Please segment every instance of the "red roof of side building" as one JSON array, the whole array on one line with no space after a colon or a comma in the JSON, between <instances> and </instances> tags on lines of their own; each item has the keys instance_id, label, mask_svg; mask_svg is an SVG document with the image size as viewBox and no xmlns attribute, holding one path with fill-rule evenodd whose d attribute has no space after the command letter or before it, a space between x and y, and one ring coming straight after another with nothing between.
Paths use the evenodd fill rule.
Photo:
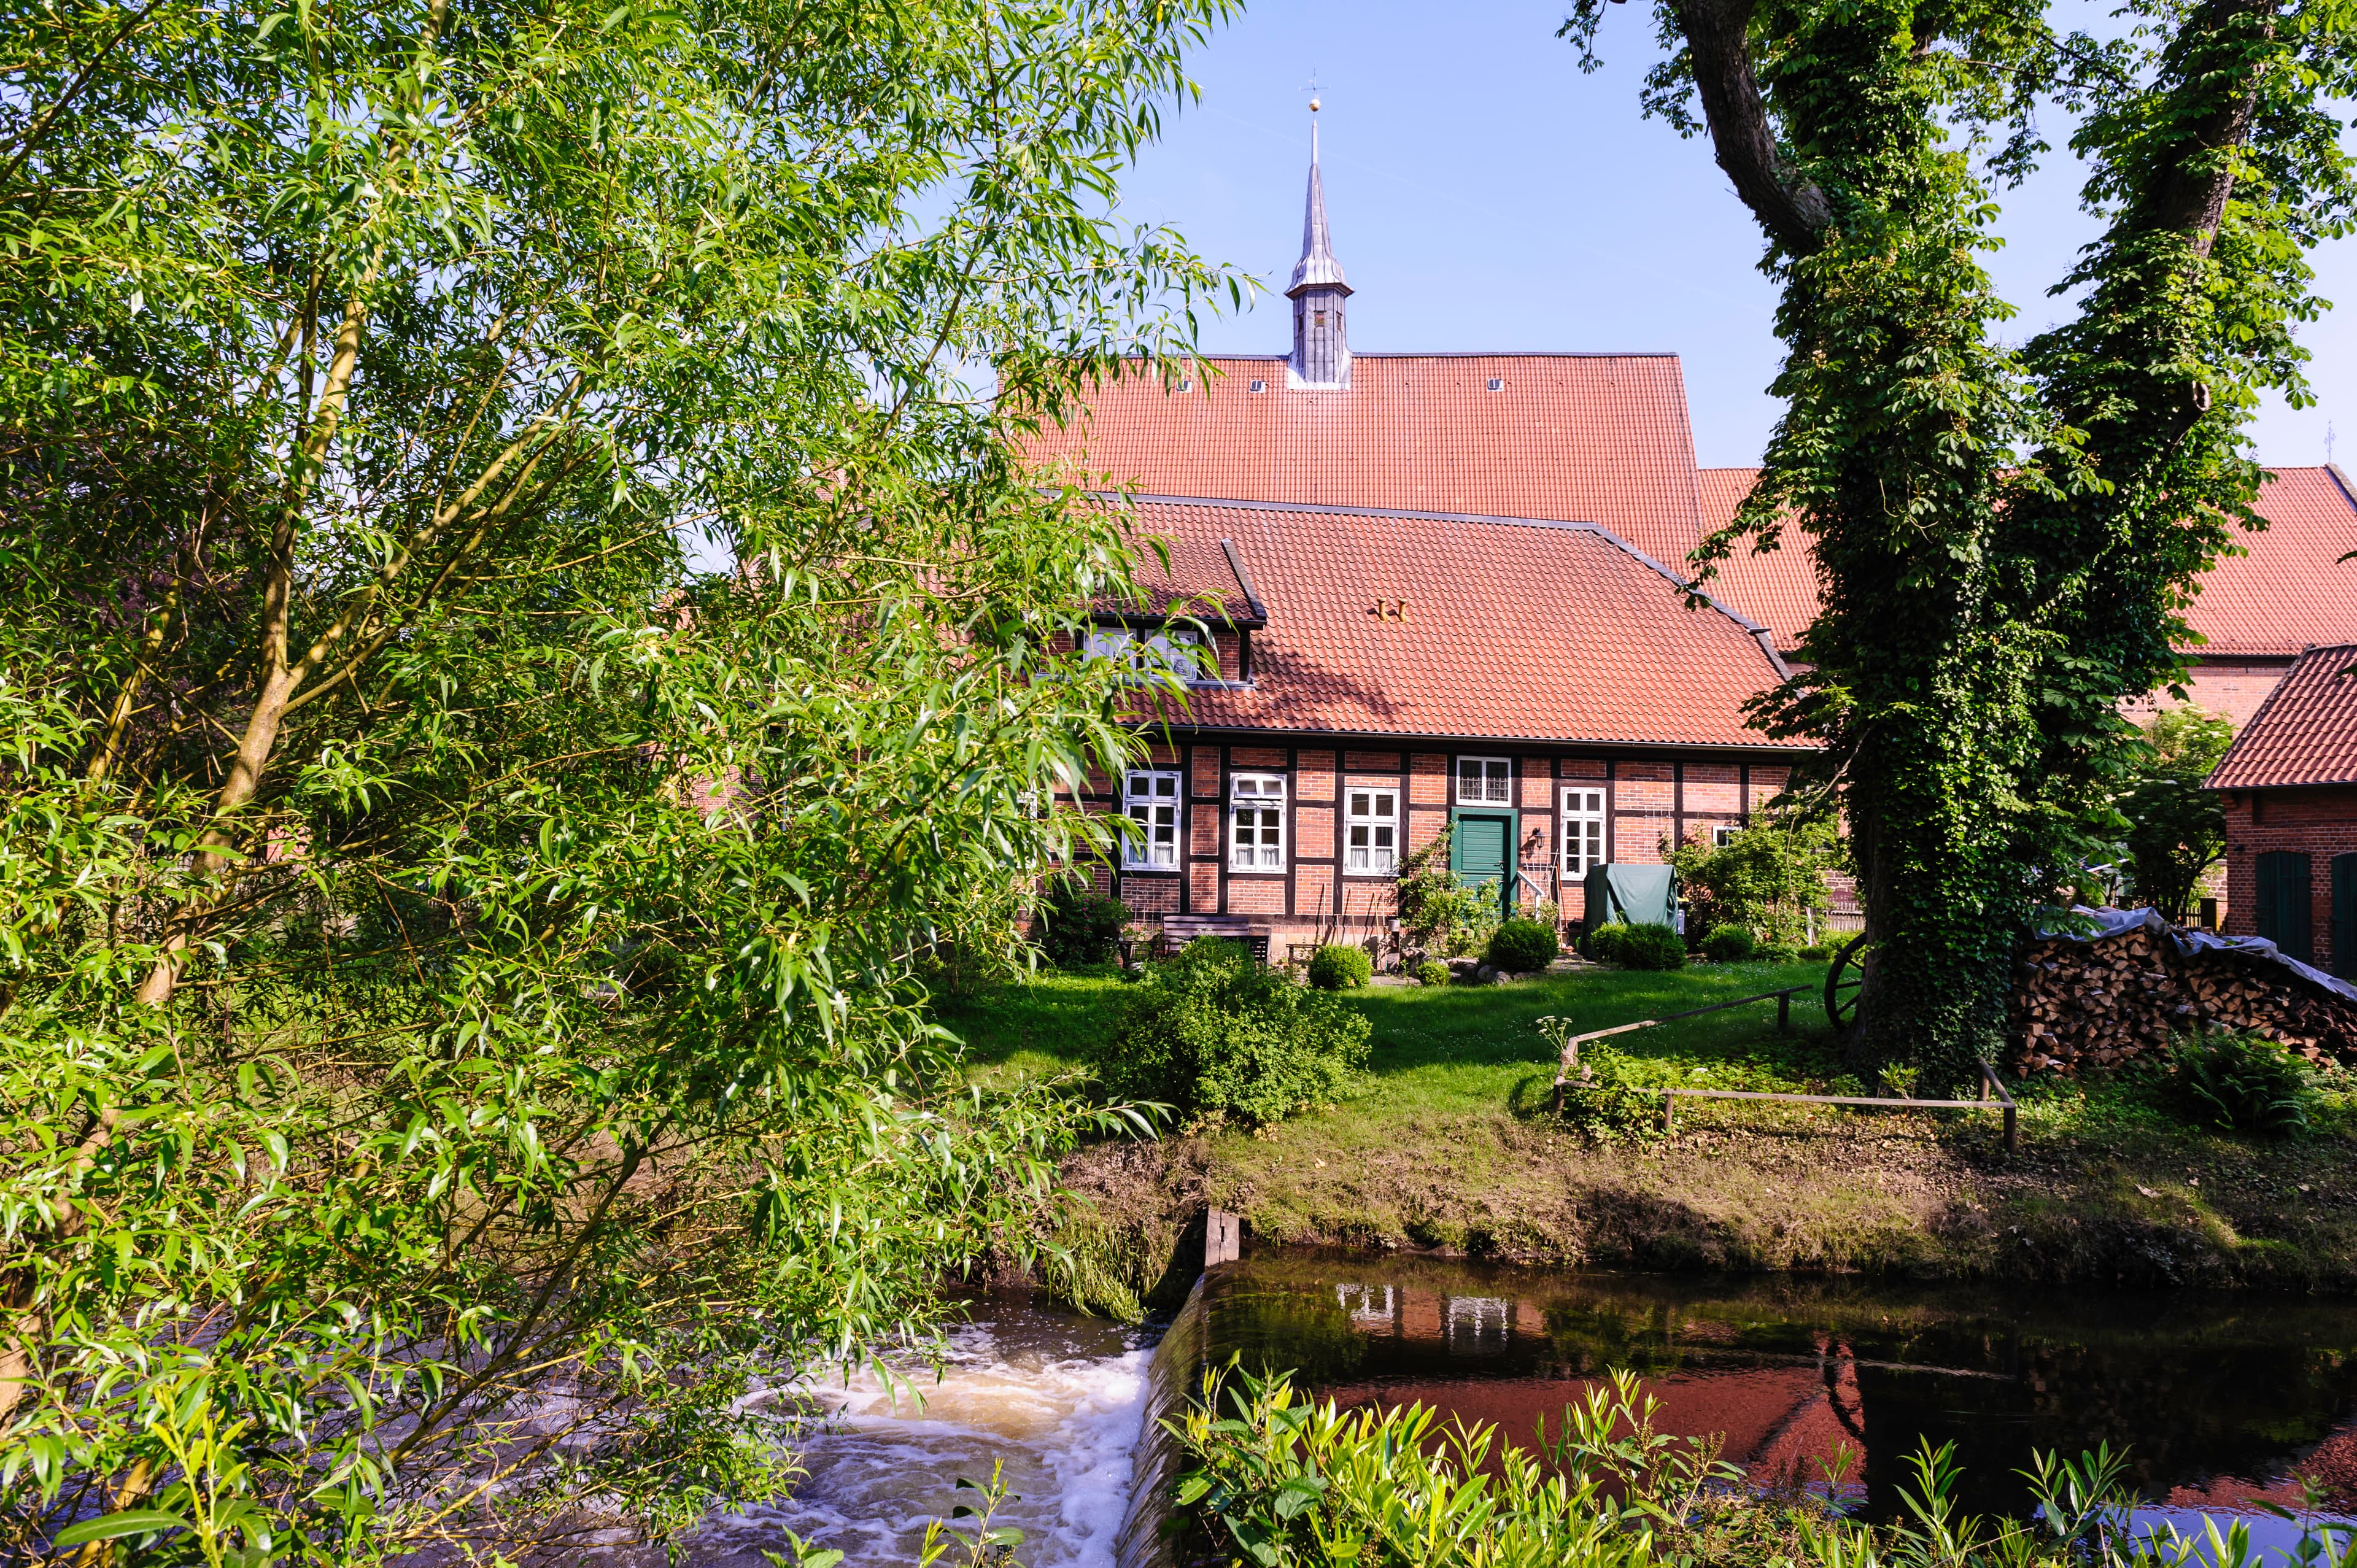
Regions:
<instances>
[{"instance_id":1,"label":"red roof of side building","mask_svg":"<svg viewBox=\"0 0 2357 1568\"><path fill-rule=\"evenodd\" d=\"M2247 789L2330 784L2357 784L2357 641L2307 650L2301 655L2233 743L2208 782L2213 789Z\"/></svg>"},{"instance_id":2,"label":"red roof of side building","mask_svg":"<svg viewBox=\"0 0 2357 1568\"><path fill-rule=\"evenodd\" d=\"M1149 493L1507 516L1598 523L1664 563L1684 556L1702 532L1689 418L1678 358L1666 354L1353 354L1349 388L1289 388L1284 357L1225 357L1203 361L1220 373L1196 376L1187 392L1168 390L1153 376L1130 376L1095 390L1089 415L1031 442L1033 458Z\"/></svg>"},{"instance_id":3,"label":"red roof of side building","mask_svg":"<svg viewBox=\"0 0 2357 1568\"><path fill-rule=\"evenodd\" d=\"M2289 467L2272 470L2256 508L2270 525L2263 532L2235 534L2246 554L2222 559L2204 578L2185 618L2207 640L2190 650L2207 656L2291 656L2306 646L2357 639L2357 564L2336 564L2339 557L2357 548L2357 501L2329 467ZM1740 545L1707 587L1729 607L1774 628L1779 649L1792 650L1819 606L1813 560L1805 536L1789 532L1778 551L1758 555ZM1719 527L1731 518L1757 476L1757 468L1702 469L1699 487L1706 528Z\"/></svg>"},{"instance_id":4,"label":"red roof of side building","mask_svg":"<svg viewBox=\"0 0 2357 1568\"><path fill-rule=\"evenodd\" d=\"M1204 542L1231 542L1267 621L1254 636L1252 688L1197 688L1172 720L1211 729L1791 751L1745 725L1743 703L1781 678L1779 669L1747 622L1715 607L1689 608L1678 579L1610 534L1587 523L1162 496L1137 496L1135 530L1198 555Z\"/></svg>"}]
</instances>

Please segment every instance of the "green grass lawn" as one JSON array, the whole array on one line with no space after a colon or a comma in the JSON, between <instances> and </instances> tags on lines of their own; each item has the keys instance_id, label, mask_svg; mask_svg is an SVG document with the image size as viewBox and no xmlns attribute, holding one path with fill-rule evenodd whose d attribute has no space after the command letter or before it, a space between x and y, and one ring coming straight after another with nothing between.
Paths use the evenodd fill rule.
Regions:
<instances>
[{"instance_id":1,"label":"green grass lawn","mask_svg":"<svg viewBox=\"0 0 2357 1568\"><path fill-rule=\"evenodd\" d=\"M2357 1291L2357 1096L2333 1093L2310 1136L2274 1143L2224 1136L2189 1123L2171 1107L2155 1069L2093 1082L2044 1082L2021 1090L2023 1154L2001 1152L1996 1117L1974 1112L1885 1112L1748 1101L1681 1101L1674 1137L1646 1134L1599 1143L1546 1113L1556 1058L1534 1021L1554 1014L1587 1031L1796 984L1790 1032L1779 1033L1772 1000L1616 1037L1641 1082L1872 1095L1883 1090L1845 1075L1817 1000L1823 964L1698 965L1669 974L1594 970L1490 987L1371 987L1342 997L1371 1020L1371 1069L1352 1096L1257 1132L1178 1129L1156 1145L1104 1144L1076 1155L1066 1175L1146 1271L1205 1202L1236 1211L1263 1240L1427 1248L1538 1262L1646 1267L1784 1268L2127 1283L2193 1283ZM1045 975L942 1006L939 1020L968 1043L970 1070L985 1084L1086 1073L1110 1036L1127 983L1110 973Z\"/></svg>"},{"instance_id":2,"label":"green grass lawn","mask_svg":"<svg viewBox=\"0 0 2357 1568\"><path fill-rule=\"evenodd\" d=\"M1555 1055L1534 1024L1543 1015L1570 1017L1580 1033L1798 984L1809 989L1794 998L1790 1033L1777 1032L1775 1002L1765 1002L1616 1037L1614 1045L1645 1066L1645 1079L1701 1088L1809 1089L1836 1075L1818 997L1824 964L1700 965L1669 973L1595 970L1492 987L1376 986L1343 993L1343 1003L1371 1019L1372 1064L1365 1096L1388 1117L1530 1110L1546 1097L1555 1069ZM1126 984L1110 974L1048 974L942 1008L940 1022L966 1039L974 1069L990 1083L1087 1069L1111 1032Z\"/></svg>"}]
</instances>

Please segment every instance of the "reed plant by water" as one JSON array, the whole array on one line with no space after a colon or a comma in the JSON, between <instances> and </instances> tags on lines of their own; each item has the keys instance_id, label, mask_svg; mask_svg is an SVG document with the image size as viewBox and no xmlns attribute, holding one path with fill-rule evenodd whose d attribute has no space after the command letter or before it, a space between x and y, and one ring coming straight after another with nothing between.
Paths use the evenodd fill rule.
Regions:
<instances>
[{"instance_id":1,"label":"reed plant by water","mask_svg":"<svg viewBox=\"0 0 2357 1568\"><path fill-rule=\"evenodd\" d=\"M1202 1395L1171 1428L1193 1464L1175 1483L1172 1523L1182 1562L1225 1562L1258 1568L2258 1568L2246 1525L2206 1523L2201 1535L2135 1530L2125 1455L2103 1448L2072 1460L2039 1453L2023 1475L2039 1507L2029 1520L1967 1515L1957 1503L1961 1473L1952 1445L1924 1445L1910 1459L1900 1521L1877 1526L1845 1516L1839 1470L1764 1492L1720 1455L1719 1439L1669 1435L1656 1428L1658 1402L1625 1370L1566 1409L1560 1431L1527 1447L1501 1442L1492 1426L1441 1425L1428 1406L1344 1408L1303 1398L1286 1373L1260 1379L1236 1367L1207 1374ZM2303 1568L2345 1568L2350 1537L2344 1527L2311 1526L2296 1554Z\"/></svg>"}]
</instances>

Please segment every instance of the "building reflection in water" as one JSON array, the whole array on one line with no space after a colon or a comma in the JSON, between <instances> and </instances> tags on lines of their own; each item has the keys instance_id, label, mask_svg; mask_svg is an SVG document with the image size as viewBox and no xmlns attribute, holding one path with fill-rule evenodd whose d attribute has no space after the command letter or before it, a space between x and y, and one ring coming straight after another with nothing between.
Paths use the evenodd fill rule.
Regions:
<instances>
[{"instance_id":1,"label":"building reflection in water","mask_svg":"<svg viewBox=\"0 0 2357 1568\"><path fill-rule=\"evenodd\" d=\"M1618 1368L1637 1371L1666 1433L1724 1438L1722 1455L1761 1487L1833 1489L1876 1517L1889 1517L1920 1444L1955 1441L1964 1466L1967 1508L2019 1513L2029 1503L2018 1472L2035 1449L2129 1448L2135 1482L2152 1503L2212 1509L2298 1501L2303 1475L2345 1509L2357 1498L2357 1305L2154 1294L1895 1288L1850 1282L1586 1275L1490 1269L1417 1259L1367 1261L1278 1256L1224 1270L1207 1298L1211 1352L1258 1367L1297 1369L1304 1384L1347 1403L1421 1403L1524 1444L1562 1429L1565 1408Z\"/></svg>"}]
</instances>

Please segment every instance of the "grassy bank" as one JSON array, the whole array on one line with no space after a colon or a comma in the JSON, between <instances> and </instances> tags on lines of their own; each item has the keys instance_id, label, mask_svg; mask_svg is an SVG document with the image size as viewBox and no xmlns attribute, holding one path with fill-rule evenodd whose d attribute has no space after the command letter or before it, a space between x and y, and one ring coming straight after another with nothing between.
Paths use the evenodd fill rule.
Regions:
<instances>
[{"instance_id":1,"label":"grassy bank","mask_svg":"<svg viewBox=\"0 0 2357 1568\"><path fill-rule=\"evenodd\" d=\"M1204 1202L1239 1212L1260 1240L1432 1250L1538 1263L1649 1268L1793 1269L2122 1284L2180 1283L2337 1291L2357 1289L2357 1111L2336 1094L2309 1136L2274 1143L2219 1135L2186 1122L2148 1079L2024 1090L2021 1155L2003 1154L1995 1118L1970 1112L1907 1113L1725 1101L1681 1101L1677 1134L1598 1141L1548 1114L1554 1057L1534 1020L1561 1015L1583 1031L1823 977L1821 965L1745 965L1660 973L1592 972L1486 989L1370 988L1348 999L1372 1020L1373 1064L1360 1094L1255 1134L1216 1129L1085 1151L1067 1172L1138 1268L1147 1269ZM1667 1026L1620 1039L1640 1080L1699 1087L1878 1092L1844 1077L1815 1004L1796 997L1792 1033L1777 1033L1772 1002ZM1122 1000L1117 978L1051 975L944 1009L942 1022L969 1040L974 1071L987 1079L1089 1071Z\"/></svg>"}]
</instances>

